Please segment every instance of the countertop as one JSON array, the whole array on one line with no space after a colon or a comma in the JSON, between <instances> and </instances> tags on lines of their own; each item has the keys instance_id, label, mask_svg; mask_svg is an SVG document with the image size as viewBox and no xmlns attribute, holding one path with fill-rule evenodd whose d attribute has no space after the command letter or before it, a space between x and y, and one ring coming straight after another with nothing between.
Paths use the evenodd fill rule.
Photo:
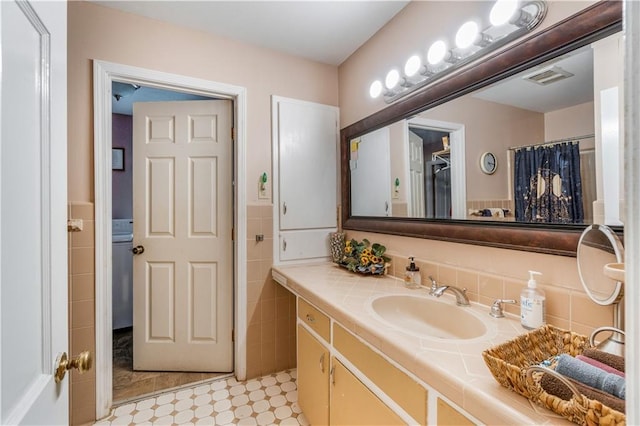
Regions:
<instances>
[{"instance_id":1,"label":"countertop","mask_svg":"<svg viewBox=\"0 0 640 426\"><path fill-rule=\"evenodd\" d=\"M409 334L387 324L370 311L370 302L373 298L388 294L404 294L431 298L426 289L411 290L406 288L402 280L389 276L365 276L350 272L331 263L274 266L272 270L276 281L323 311L353 333L383 353L480 421L486 424L555 424L568 425L572 423L552 412L532 403L527 399L499 385L488 370L481 355L484 350L512 339L518 335L527 332L521 326L518 318L508 314L503 318L494 318L489 315L489 307L473 303L471 307L460 307L481 318L489 330L484 337L466 340L445 340L434 338L420 338ZM455 298L447 292L438 300L455 306Z\"/></svg>"}]
</instances>

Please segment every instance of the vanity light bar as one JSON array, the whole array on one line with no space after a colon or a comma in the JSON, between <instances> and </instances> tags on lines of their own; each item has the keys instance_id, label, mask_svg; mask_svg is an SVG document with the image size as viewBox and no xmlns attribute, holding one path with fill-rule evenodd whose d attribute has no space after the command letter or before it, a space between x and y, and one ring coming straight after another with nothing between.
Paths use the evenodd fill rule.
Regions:
<instances>
[{"instance_id":1,"label":"vanity light bar","mask_svg":"<svg viewBox=\"0 0 640 426\"><path fill-rule=\"evenodd\" d=\"M490 19L492 24L480 32L477 22L471 21L465 22L456 33L456 45L449 49L445 40L438 40L431 45L424 61L418 54L411 57L404 68L405 72L401 76L396 69L390 71L385 80L385 90L382 90L380 79L375 81L370 85L370 95L373 99L383 94L385 102L390 103L435 82L488 53L518 38L532 30L542 22L547 13L547 6L544 0L537 0L527 1L519 7L519 0L497 0L492 9ZM416 62L420 62L419 71L415 72ZM391 73L393 78L388 78Z\"/></svg>"}]
</instances>

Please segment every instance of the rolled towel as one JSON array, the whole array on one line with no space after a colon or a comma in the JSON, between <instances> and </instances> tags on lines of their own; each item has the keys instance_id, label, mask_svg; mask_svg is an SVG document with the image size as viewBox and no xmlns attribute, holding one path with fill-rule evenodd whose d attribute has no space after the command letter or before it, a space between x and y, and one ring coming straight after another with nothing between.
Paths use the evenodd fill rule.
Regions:
<instances>
[{"instance_id":1,"label":"rolled towel","mask_svg":"<svg viewBox=\"0 0 640 426\"><path fill-rule=\"evenodd\" d=\"M586 397L590 399L599 401L603 404L613 409L622 413L625 413L626 406L625 401L621 399L599 390L585 385L566 376L565 379L572 383L577 389L581 393ZM560 379L549 374L543 374L540 384L545 391L550 394L558 397L566 401L570 399L573 395L572 391L560 381Z\"/></svg>"},{"instance_id":2,"label":"rolled towel","mask_svg":"<svg viewBox=\"0 0 640 426\"><path fill-rule=\"evenodd\" d=\"M617 375L624 378L626 374L608 365L596 360L586 356L582 355L578 355L576 358L587 363L603 370L609 373Z\"/></svg>"},{"instance_id":3,"label":"rolled towel","mask_svg":"<svg viewBox=\"0 0 640 426\"><path fill-rule=\"evenodd\" d=\"M583 355L593 359L601 362L612 367L621 372L625 373L625 361L624 357L606 352L595 348L588 348L583 351Z\"/></svg>"},{"instance_id":4,"label":"rolled towel","mask_svg":"<svg viewBox=\"0 0 640 426\"><path fill-rule=\"evenodd\" d=\"M558 361L555 369L558 373L569 377L586 385L603 391L622 399L625 399L626 392L625 379L619 376L609 373L566 354L563 354L558 357Z\"/></svg>"}]
</instances>

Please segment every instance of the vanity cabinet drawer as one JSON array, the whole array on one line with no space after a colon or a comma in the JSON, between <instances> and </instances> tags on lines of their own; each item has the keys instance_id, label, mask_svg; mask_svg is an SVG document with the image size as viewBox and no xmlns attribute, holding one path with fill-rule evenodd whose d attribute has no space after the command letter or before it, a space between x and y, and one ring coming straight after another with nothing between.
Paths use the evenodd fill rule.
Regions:
<instances>
[{"instance_id":1,"label":"vanity cabinet drawer","mask_svg":"<svg viewBox=\"0 0 640 426\"><path fill-rule=\"evenodd\" d=\"M321 336L326 342L330 342L330 318L301 298L298 298L298 317L309 327Z\"/></svg>"},{"instance_id":2,"label":"vanity cabinet drawer","mask_svg":"<svg viewBox=\"0 0 640 426\"><path fill-rule=\"evenodd\" d=\"M407 375L338 324L334 322L333 333L333 346L357 368L409 414L413 418L420 424L426 424L427 416L427 390L417 382Z\"/></svg>"}]
</instances>

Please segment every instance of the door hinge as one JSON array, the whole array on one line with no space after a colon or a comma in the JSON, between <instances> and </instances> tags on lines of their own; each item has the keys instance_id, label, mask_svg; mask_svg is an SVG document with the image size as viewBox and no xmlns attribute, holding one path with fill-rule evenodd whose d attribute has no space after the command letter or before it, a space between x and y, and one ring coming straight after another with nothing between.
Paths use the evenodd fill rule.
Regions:
<instances>
[{"instance_id":1,"label":"door hinge","mask_svg":"<svg viewBox=\"0 0 640 426\"><path fill-rule=\"evenodd\" d=\"M231 137L232 141L235 141L236 135L235 131L235 127L231 127Z\"/></svg>"},{"instance_id":2,"label":"door hinge","mask_svg":"<svg viewBox=\"0 0 640 426\"><path fill-rule=\"evenodd\" d=\"M232 226L231 233L231 240L234 241L235 241L235 230Z\"/></svg>"},{"instance_id":3,"label":"door hinge","mask_svg":"<svg viewBox=\"0 0 640 426\"><path fill-rule=\"evenodd\" d=\"M231 334L231 338L232 342L235 342L235 331L236 330L232 329Z\"/></svg>"}]
</instances>

